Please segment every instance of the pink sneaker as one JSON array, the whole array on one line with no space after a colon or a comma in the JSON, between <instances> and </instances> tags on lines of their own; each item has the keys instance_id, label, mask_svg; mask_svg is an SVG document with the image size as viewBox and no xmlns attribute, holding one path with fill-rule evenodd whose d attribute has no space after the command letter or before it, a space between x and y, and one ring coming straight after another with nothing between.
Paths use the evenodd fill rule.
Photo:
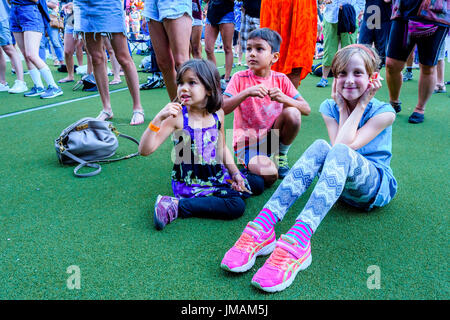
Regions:
<instances>
[{"instance_id":1,"label":"pink sneaker","mask_svg":"<svg viewBox=\"0 0 450 320\"><path fill-rule=\"evenodd\" d=\"M257 271L252 280L252 284L262 290L269 292L274 292L281 291L291 285L299 271L306 269L310 265L312 260L311 253L311 247L309 242L306 249L301 248L294 239L286 235L282 235L276 243L276 248L263 266Z\"/></svg>"},{"instance_id":2,"label":"pink sneaker","mask_svg":"<svg viewBox=\"0 0 450 320\"><path fill-rule=\"evenodd\" d=\"M253 222L249 222L240 237L235 244L225 255L221 263L221 267L227 271L236 272L244 272L250 269L254 264L257 256L270 254L275 248L276 239L274 229L266 233L264 232L262 227Z\"/></svg>"}]
</instances>

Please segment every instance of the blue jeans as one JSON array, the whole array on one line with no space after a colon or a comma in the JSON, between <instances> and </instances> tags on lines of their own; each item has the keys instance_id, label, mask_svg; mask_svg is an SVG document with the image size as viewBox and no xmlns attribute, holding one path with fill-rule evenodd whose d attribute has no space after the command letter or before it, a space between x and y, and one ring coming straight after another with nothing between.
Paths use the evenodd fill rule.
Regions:
<instances>
[{"instance_id":1,"label":"blue jeans","mask_svg":"<svg viewBox=\"0 0 450 320\"><path fill-rule=\"evenodd\" d=\"M46 31L50 40L51 44L53 47L58 60L59 61L64 61L64 51L60 40L59 33L59 29L57 28L53 28L48 24L46 24ZM44 62L46 57L45 51L46 47L47 47L48 39L43 35L40 45L39 55Z\"/></svg>"},{"instance_id":2,"label":"blue jeans","mask_svg":"<svg viewBox=\"0 0 450 320\"><path fill-rule=\"evenodd\" d=\"M244 200L239 197L234 197L224 198L213 196L205 196L207 197L190 198L180 199L178 209L179 216L185 218L192 217L211 218L227 220L236 219L243 215L246 207ZM264 189L264 179L261 177L251 173L248 173L244 168L243 173L247 179L254 196L262 193Z\"/></svg>"}]
</instances>

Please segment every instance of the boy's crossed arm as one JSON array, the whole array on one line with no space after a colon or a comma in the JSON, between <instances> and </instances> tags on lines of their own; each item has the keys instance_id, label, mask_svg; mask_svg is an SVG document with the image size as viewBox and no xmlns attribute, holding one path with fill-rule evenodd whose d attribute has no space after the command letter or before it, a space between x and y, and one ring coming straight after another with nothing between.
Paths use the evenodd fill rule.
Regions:
<instances>
[{"instance_id":1,"label":"boy's crossed arm","mask_svg":"<svg viewBox=\"0 0 450 320\"><path fill-rule=\"evenodd\" d=\"M302 115L309 115L311 110L308 103L300 96L295 99L290 97L283 93L281 89L276 87L276 88L267 89L263 84L261 84L254 86L250 87L243 90L236 95L231 97L227 95L224 95L223 109L226 115L233 112L235 108L239 106L243 101L249 97L256 97L263 98L268 95L272 101L276 101L282 103L284 107L295 107L300 111Z\"/></svg>"}]
</instances>

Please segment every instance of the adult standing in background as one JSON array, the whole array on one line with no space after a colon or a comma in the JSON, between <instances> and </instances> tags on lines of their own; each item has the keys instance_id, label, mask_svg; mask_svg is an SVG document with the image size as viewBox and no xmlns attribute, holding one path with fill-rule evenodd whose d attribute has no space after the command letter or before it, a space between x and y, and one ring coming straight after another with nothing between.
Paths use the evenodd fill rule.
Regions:
<instances>
[{"instance_id":1,"label":"adult standing in background","mask_svg":"<svg viewBox=\"0 0 450 320\"><path fill-rule=\"evenodd\" d=\"M234 17L234 0L208 0L208 5L205 30L205 50L208 60L209 60L216 64L216 60L214 52L216 40L220 32L222 38L224 53L225 51L225 71L224 78L222 82L222 89L224 90L230 79L233 63L233 48L232 50L234 31L234 26L235 22Z\"/></svg>"},{"instance_id":2,"label":"adult standing in background","mask_svg":"<svg viewBox=\"0 0 450 320\"><path fill-rule=\"evenodd\" d=\"M317 0L289 0L285 1L273 0L262 0L261 4L260 21L261 28L266 27L278 32L282 36L282 41L280 49L280 59L273 65L272 69L287 75L296 88L300 85L301 80L305 78L311 71L315 50L317 30Z\"/></svg>"},{"instance_id":3,"label":"adult standing in background","mask_svg":"<svg viewBox=\"0 0 450 320\"><path fill-rule=\"evenodd\" d=\"M322 77L316 87L324 87L328 86L328 82L327 78L331 68L332 61L339 48L339 42L341 45L341 49L351 44L355 44L357 40L358 23L357 25L356 17L364 11L365 0L319 0L319 3L325 4L323 25L324 45L323 43L324 52L322 61L323 69ZM356 15L355 19L356 29L353 33L347 32L338 34L338 23L339 11L344 4L349 4L353 6Z\"/></svg>"},{"instance_id":4,"label":"adult standing in background","mask_svg":"<svg viewBox=\"0 0 450 320\"><path fill-rule=\"evenodd\" d=\"M373 42L382 62L380 67L385 65L387 48L389 38L391 23L392 5L391 0L366 0L363 18L360 28L359 43L371 45Z\"/></svg>"},{"instance_id":5,"label":"adult standing in background","mask_svg":"<svg viewBox=\"0 0 450 320\"><path fill-rule=\"evenodd\" d=\"M12 66L16 73L17 79L13 87L9 87L5 79L6 66L6 62L3 56L3 52L0 51L0 55L2 56L3 60L1 61L0 76L0 91L7 91L10 93L22 93L28 90L26 83L24 81L24 76L22 63L20 58L13 44L9 23L9 15L10 9L9 5L6 0L0 0L0 46L9 58Z\"/></svg>"},{"instance_id":6,"label":"adult standing in background","mask_svg":"<svg viewBox=\"0 0 450 320\"><path fill-rule=\"evenodd\" d=\"M147 19L150 36L156 56L157 64L163 75L163 77L170 100L174 100L177 96L176 69L183 63L189 59L189 52L190 40L192 29L192 0L146 0L144 4L144 9L143 16Z\"/></svg>"},{"instance_id":7,"label":"adult standing in background","mask_svg":"<svg viewBox=\"0 0 450 320\"><path fill-rule=\"evenodd\" d=\"M241 48L244 54L246 51L247 42L248 38L248 34L252 31L260 27L260 20L261 0L243 0L242 8L243 10L241 22L240 34L241 40Z\"/></svg>"},{"instance_id":8,"label":"adult standing in background","mask_svg":"<svg viewBox=\"0 0 450 320\"><path fill-rule=\"evenodd\" d=\"M59 66L64 64L64 55L63 46L60 39L59 31L59 27L52 27L51 22L45 25L45 30L48 38L43 35L40 46L40 55L41 59L46 60L46 46L49 40L52 47L53 47L56 58L54 61L54 66ZM49 12L50 19L59 17L59 0L47 0L48 14Z\"/></svg>"},{"instance_id":9,"label":"adult standing in background","mask_svg":"<svg viewBox=\"0 0 450 320\"><path fill-rule=\"evenodd\" d=\"M401 111L400 92L403 81L402 71L405 65L406 60L416 45L418 52L420 71L418 86L418 100L413 112L407 121L415 124L424 122L424 115L426 104L433 93L436 82L436 66L438 61L440 49L444 42L449 29L450 23L448 16L439 22L439 16L433 12L429 12L430 6L426 7L423 11L435 16L435 20L429 20L419 16L419 8L422 2L413 0L395 0L393 3L392 23L386 61L386 80L389 92L390 103L394 108L397 113Z\"/></svg>"},{"instance_id":10,"label":"adult standing in background","mask_svg":"<svg viewBox=\"0 0 450 320\"><path fill-rule=\"evenodd\" d=\"M58 87L48 66L39 56L39 49L42 36L45 31L45 24L50 21L47 5L45 0L10 0L11 5L10 18L10 27L16 41L25 59L25 61L34 85L32 89L24 94L25 97L30 97L39 96L42 98L53 98L63 94L62 89ZM44 87L41 76L48 86L44 91Z\"/></svg>"},{"instance_id":11,"label":"adult standing in background","mask_svg":"<svg viewBox=\"0 0 450 320\"><path fill-rule=\"evenodd\" d=\"M83 44L82 40L74 36L74 25L73 4L73 0L69 0L62 5L61 9L64 13L64 52L66 67L68 75L64 78L59 80L58 83L74 82L74 75L75 71L74 64L74 59L73 54L76 53L77 62L79 67L83 65Z\"/></svg>"},{"instance_id":12,"label":"adult standing in background","mask_svg":"<svg viewBox=\"0 0 450 320\"><path fill-rule=\"evenodd\" d=\"M202 46L201 41L203 25L203 21L202 4L201 6L202 0L192 0L192 15L193 19L192 24L192 31L190 43L191 47L191 53L193 58L200 59L202 58Z\"/></svg>"},{"instance_id":13,"label":"adult standing in background","mask_svg":"<svg viewBox=\"0 0 450 320\"><path fill-rule=\"evenodd\" d=\"M133 102L133 112L130 125L138 125L144 123L144 111L141 105L139 87L139 80L135 64L128 49L125 26L125 17L123 3L121 0L98 0L94 1L86 0L74 0L74 31L76 35L82 35L86 42L86 48L91 57L93 66L93 71L100 96L103 105L103 109L97 117L99 120L109 120L113 118L113 114L109 92L109 81L107 73L106 55L104 48L104 38L108 37L114 50L116 57L124 72L126 80Z\"/></svg>"}]
</instances>

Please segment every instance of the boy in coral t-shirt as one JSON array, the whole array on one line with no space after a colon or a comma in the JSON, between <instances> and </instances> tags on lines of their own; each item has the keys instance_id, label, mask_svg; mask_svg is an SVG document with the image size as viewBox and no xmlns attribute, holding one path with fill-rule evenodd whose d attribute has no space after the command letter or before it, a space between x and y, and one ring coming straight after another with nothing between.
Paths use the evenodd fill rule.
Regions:
<instances>
[{"instance_id":1,"label":"boy in coral t-shirt","mask_svg":"<svg viewBox=\"0 0 450 320\"><path fill-rule=\"evenodd\" d=\"M279 59L279 52L281 37L277 32L267 28L253 30L248 37L246 52L246 59L249 69L235 73L231 79L224 93L224 103L223 108L226 115L234 111L234 121L233 144L236 155L240 162L244 163L250 172L260 175L264 178L266 185L272 185L278 177L283 178L289 170L287 155L290 146L299 132L301 123L301 115L307 115L311 112L309 105L301 96L288 77L284 74L271 70L271 66ZM275 154L274 159L277 165L270 159L271 154Z\"/></svg>"}]
</instances>

